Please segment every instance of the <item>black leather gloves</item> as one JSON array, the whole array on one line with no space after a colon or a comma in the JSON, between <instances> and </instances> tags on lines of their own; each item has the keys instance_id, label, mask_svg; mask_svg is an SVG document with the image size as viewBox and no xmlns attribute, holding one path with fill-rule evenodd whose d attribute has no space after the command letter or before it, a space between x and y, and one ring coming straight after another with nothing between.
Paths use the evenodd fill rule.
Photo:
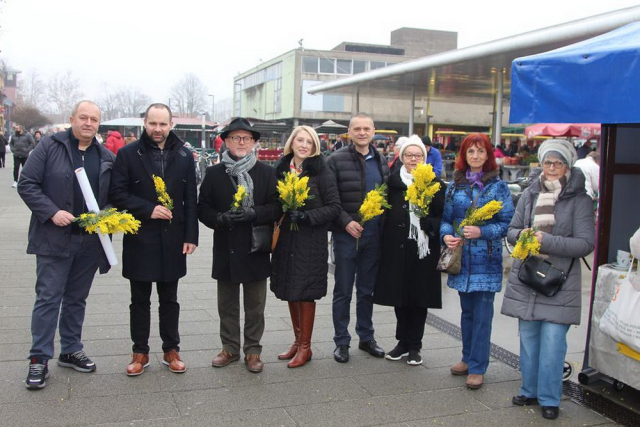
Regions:
<instances>
[{"instance_id":1,"label":"black leather gloves","mask_svg":"<svg viewBox=\"0 0 640 427\"><path fill-rule=\"evenodd\" d=\"M305 211L292 211L288 213L290 214L289 215L292 223L297 224L309 224L309 218Z\"/></svg>"},{"instance_id":2,"label":"black leather gloves","mask_svg":"<svg viewBox=\"0 0 640 427\"><path fill-rule=\"evenodd\" d=\"M254 208L252 207L245 209L241 209L235 212L231 212L231 219L235 222L251 222L255 220L257 215Z\"/></svg>"},{"instance_id":3,"label":"black leather gloves","mask_svg":"<svg viewBox=\"0 0 640 427\"><path fill-rule=\"evenodd\" d=\"M230 228L233 224L232 213L229 211L221 213L218 213L216 220L216 225L220 226L221 227L228 227Z\"/></svg>"}]
</instances>

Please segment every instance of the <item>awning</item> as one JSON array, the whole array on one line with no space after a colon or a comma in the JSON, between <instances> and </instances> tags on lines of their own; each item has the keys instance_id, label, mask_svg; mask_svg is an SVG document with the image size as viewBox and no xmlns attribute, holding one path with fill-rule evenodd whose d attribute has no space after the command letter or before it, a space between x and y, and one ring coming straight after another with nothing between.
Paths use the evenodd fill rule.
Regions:
<instances>
[{"instance_id":1,"label":"awning","mask_svg":"<svg viewBox=\"0 0 640 427\"><path fill-rule=\"evenodd\" d=\"M327 120L319 126L313 129L318 133L339 134L346 133L348 126L337 123L331 120Z\"/></svg>"},{"instance_id":2,"label":"awning","mask_svg":"<svg viewBox=\"0 0 640 427\"><path fill-rule=\"evenodd\" d=\"M512 65L510 123L519 123L559 122L564 123L584 122L589 123L640 123L640 60L640 22L634 22L600 36L544 53L515 59Z\"/></svg>"},{"instance_id":3,"label":"awning","mask_svg":"<svg viewBox=\"0 0 640 427\"><path fill-rule=\"evenodd\" d=\"M601 131L601 124L585 123L581 124L545 123L527 126L525 132L527 138L531 139L538 136L573 137L588 139L597 138L595 139L600 139Z\"/></svg>"}]
</instances>

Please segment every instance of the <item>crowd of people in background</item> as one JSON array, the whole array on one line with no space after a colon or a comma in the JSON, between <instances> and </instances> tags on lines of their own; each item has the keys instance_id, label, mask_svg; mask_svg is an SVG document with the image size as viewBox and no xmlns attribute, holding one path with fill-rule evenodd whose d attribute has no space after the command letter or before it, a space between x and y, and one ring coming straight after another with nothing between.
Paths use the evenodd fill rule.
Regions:
<instances>
[{"instance_id":1,"label":"crowd of people in background","mask_svg":"<svg viewBox=\"0 0 640 427\"><path fill-rule=\"evenodd\" d=\"M311 345L317 302L328 294L328 231L332 231L335 269L331 304L335 362L346 363L351 359L351 304L355 290L355 329L359 349L376 358L422 365L423 336L428 310L442 308L441 272L436 268L442 247L463 247L460 272L447 276L447 286L458 292L461 312L462 355L450 368L451 375L466 376L466 386L473 390L482 388L489 364L495 294L503 287L502 239L506 236L513 245L522 232L532 231L544 255L567 272L567 284L555 297L538 296L517 277L521 261L515 261L509 275L501 314L519 318L521 389L511 400L514 405L541 405L543 418L558 418L567 329L580 321L580 263L573 262L594 250L593 199L597 199L599 156L591 151L582 160L571 142L550 138L534 150L543 169L514 207L507 183L500 178L499 162L514 153L500 145L494 148L486 134L473 133L447 147L458 150L451 183L442 182L443 161L440 149L428 136L398 137L382 150L374 143L375 127L372 116L360 113L351 118L347 133L334 142L307 126L296 126L286 142L283 155L273 167L257 158L260 135L246 118L234 118L214 141L221 160L207 170L198 192L192 148L172 131L173 117L169 106L154 103L146 109L141 136L109 131L103 144L96 139L101 113L95 102L83 101L74 106L68 129L43 136L39 130L32 135L17 124L9 140L0 134L0 167L4 167L5 146L9 146L14 158L14 186L32 212L27 252L37 256L36 300L32 312L32 342L26 387L33 391L45 388L57 328L61 337L57 365L88 373L97 367L85 352L81 337L86 302L95 273L110 269L96 235L88 233L73 220L88 209L73 171L81 165L100 208L110 205L129 212L141 223L140 232L124 236L122 276L129 281L132 354L125 371L128 376L142 375L150 362L151 295L154 282L158 296L162 362L172 373L185 373L187 365L180 355L178 285L187 272L187 258L198 246L199 221L214 232L212 276L216 283L221 350L210 363L220 369L243 358L248 372L263 372L262 347L267 289L289 306L293 343L277 356L291 368L304 367L313 357ZM404 196L414 181L413 170L430 164L440 189L433 195L427 216L419 216ZM374 303L395 308L397 345L387 352L377 344L373 316ZM297 209L287 209L279 199L278 182L288 174L307 180L310 197ZM387 185L389 207L383 214L363 223L360 209L368 192ZM257 228L279 222L280 235L272 251L256 247ZM499 201L499 212L474 225L459 226L472 210ZM169 207L159 200L156 179L161 179L173 204ZM240 324L242 305L245 324ZM241 187L246 196L238 200Z\"/></svg>"}]
</instances>

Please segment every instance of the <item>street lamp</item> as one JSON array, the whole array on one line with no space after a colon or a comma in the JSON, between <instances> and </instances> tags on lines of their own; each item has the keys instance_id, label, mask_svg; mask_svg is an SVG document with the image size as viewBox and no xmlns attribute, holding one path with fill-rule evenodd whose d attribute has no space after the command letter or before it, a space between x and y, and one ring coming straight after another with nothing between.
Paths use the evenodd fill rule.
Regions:
<instances>
[{"instance_id":1,"label":"street lamp","mask_svg":"<svg viewBox=\"0 0 640 427\"><path fill-rule=\"evenodd\" d=\"M209 94L208 97L209 95L212 99L211 103L212 101L211 116L211 121L215 123L215 98L213 94Z\"/></svg>"}]
</instances>

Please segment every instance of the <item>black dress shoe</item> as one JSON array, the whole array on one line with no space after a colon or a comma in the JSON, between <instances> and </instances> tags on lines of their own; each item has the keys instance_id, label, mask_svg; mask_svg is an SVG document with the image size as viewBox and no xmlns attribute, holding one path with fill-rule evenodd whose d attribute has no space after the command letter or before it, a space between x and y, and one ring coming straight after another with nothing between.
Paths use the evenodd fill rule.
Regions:
<instances>
[{"instance_id":1,"label":"black dress shoe","mask_svg":"<svg viewBox=\"0 0 640 427\"><path fill-rule=\"evenodd\" d=\"M375 340L371 340L369 341L359 342L359 349L365 351L374 357L380 358L384 357L385 353L383 349L378 346Z\"/></svg>"},{"instance_id":2,"label":"black dress shoe","mask_svg":"<svg viewBox=\"0 0 640 427\"><path fill-rule=\"evenodd\" d=\"M512 398L512 402L514 405L523 406L527 406L538 405L538 401L537 398L530 398L523 395L517 395L519 396L515 396Z\"/></svg>"},{"instance_id":3,"label":"black dress shoe","mask_svg":"<svg viewBox=\"0 0 640 427\"><path fill-rule=\"evenodd\" d=\"M554 419L558 418L559 412L559 407L549 406L542 406L542 414L543 418L548 419Z\"/></svg>"},{"instance_id":4,"label":"black dress shoe","mask_svg":"<svg viewBox=\"0 0 640 427\"><path fill-rule=\"evenodd\" d=\"M349 360L349 346L347 345L338 345L334 351L334 358L337 362L342 363L347 363Z\"/></svg>"}]
</instances>

